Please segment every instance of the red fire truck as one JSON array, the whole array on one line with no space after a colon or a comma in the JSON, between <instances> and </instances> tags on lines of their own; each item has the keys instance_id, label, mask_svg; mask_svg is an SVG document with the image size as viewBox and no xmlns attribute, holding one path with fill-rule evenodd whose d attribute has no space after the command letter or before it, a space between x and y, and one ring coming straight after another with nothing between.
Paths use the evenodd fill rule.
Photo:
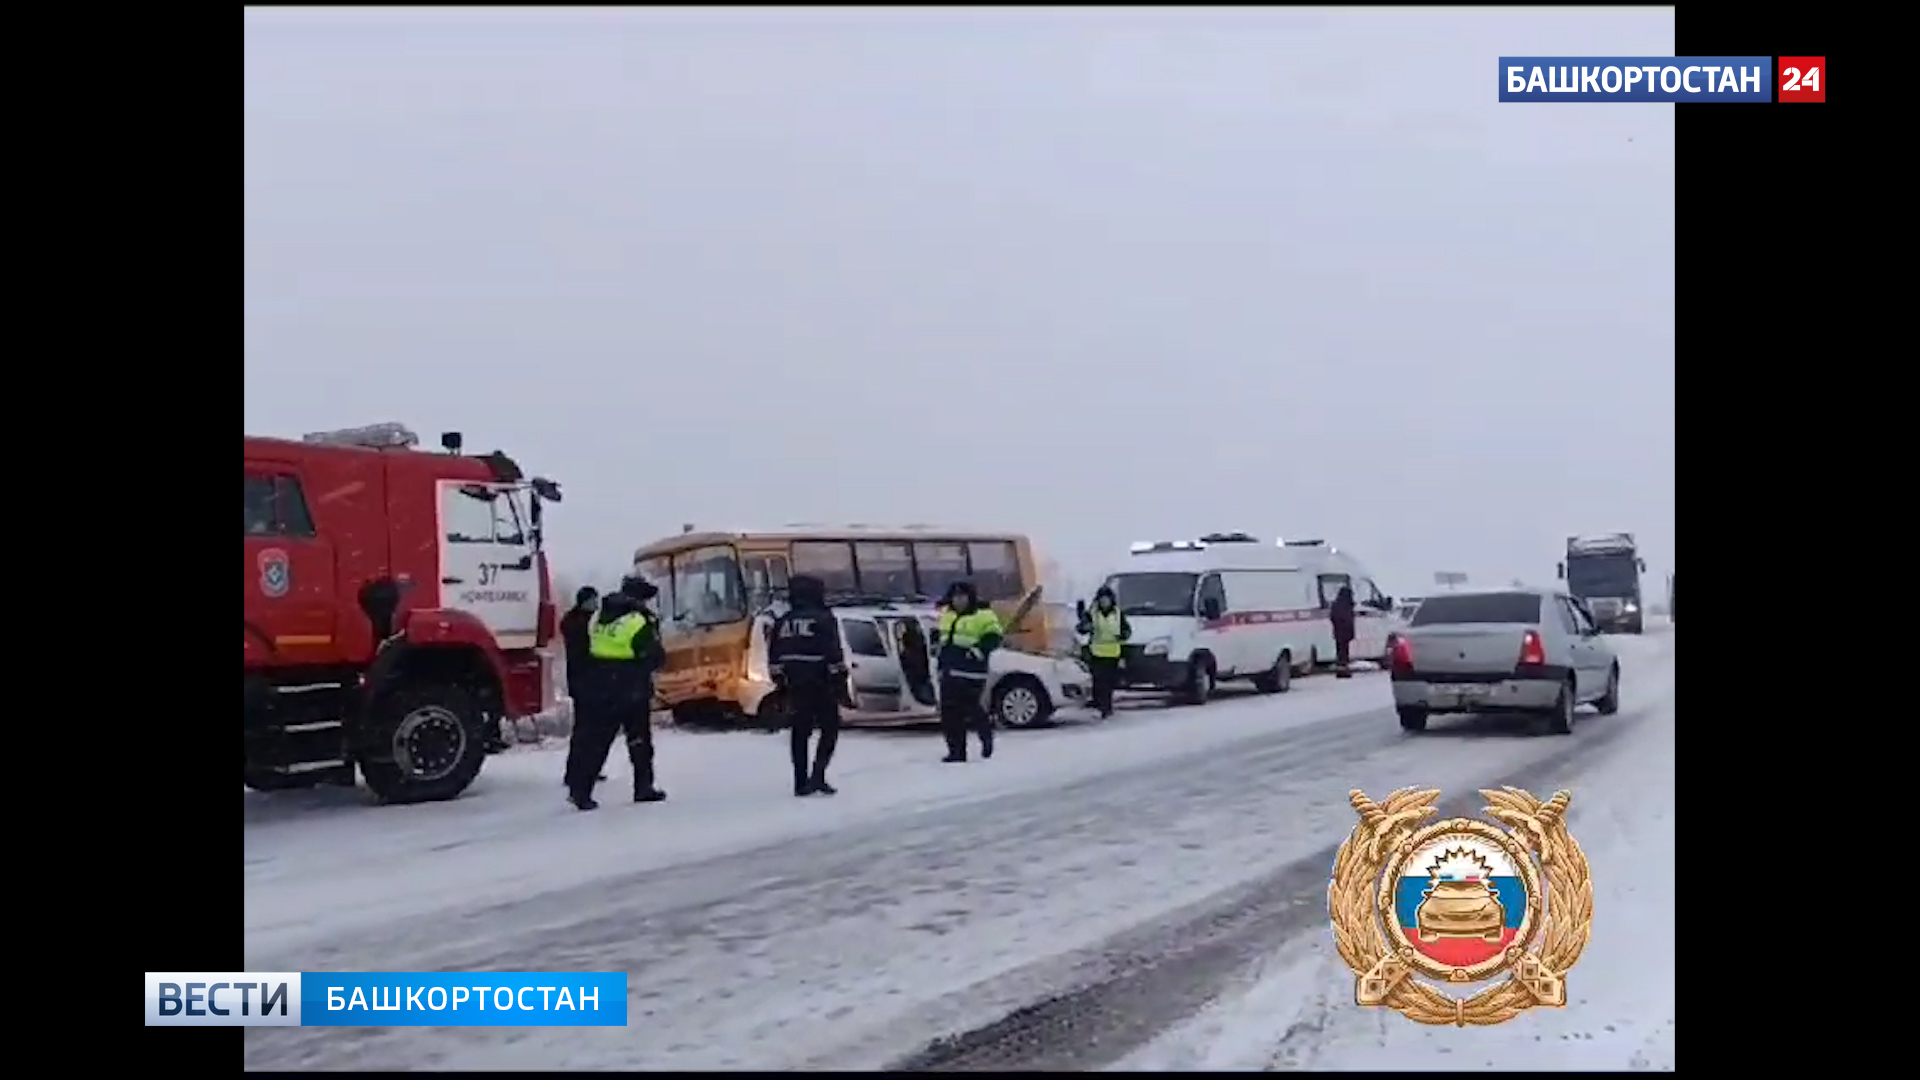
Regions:
<instances>
[{"instance_id":1,"label":"red fire truck","mask_svg":"<svg viewBox=\"0 0 1920 1080\"><path fill-rule=\"evenodd\" d=\"M285 439L245 436L244 574L245 786L264 791L354 782L355 769L380 798L397 804L457 797L478 775L503 719L531 715L549 701L547 647L557 620L541 538L542 507L561 499L557 484L527 475L504 453L463 455L459 433L442 435L443 454L421 451L417 435L395 423Z\"/></svg>"}]
</instances>

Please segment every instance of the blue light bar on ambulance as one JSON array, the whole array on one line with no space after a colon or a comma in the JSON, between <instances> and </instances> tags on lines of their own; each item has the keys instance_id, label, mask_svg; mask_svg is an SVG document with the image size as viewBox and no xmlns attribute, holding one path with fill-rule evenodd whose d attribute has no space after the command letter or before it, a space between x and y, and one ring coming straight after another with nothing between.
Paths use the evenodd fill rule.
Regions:
<instances>
[{"instance_id":1,"label":"blue light bar on ambulance","mask_svg":"<svg viewBox=\"0 0 1920 1080\"><path fill-rule=\"evenodd\" d=\"M1281 540L1281 546L1288 547L1311 547L1324 546L1326 542L1322 539L1304 539L1300 540Z\"/></svg>"}]
</instances>

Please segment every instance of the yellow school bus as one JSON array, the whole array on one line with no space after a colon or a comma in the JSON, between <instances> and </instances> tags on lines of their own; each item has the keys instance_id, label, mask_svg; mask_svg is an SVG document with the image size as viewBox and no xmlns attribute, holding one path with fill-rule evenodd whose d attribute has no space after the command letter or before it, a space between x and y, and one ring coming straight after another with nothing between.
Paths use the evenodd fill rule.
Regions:
<instances>
[{"instance_id":1,"label":"yellow school bus","mask_svg":"<svg viewBox=\"0 0 1920 1080\"><path fill-rule=\"evenodd\" d=\"M767 531L690 531L644 545L634 555L634 571L660 589L654 606L661 619L667 662L656 680L656 697L682 722L724 719L765 695L750 684L749 643L754 620L783 595L790 575L806 574L822 580L831 599L845 604L937 600L954 580L971 580L982 600L1008 619L1040 581L1030 542L1024 535L920 527L796 525ZM1007 628L1009 645L1029 651L1045 651L1048 631L1042 613L1032 609L1019 625Z\"/></svg>"}]
</instances>

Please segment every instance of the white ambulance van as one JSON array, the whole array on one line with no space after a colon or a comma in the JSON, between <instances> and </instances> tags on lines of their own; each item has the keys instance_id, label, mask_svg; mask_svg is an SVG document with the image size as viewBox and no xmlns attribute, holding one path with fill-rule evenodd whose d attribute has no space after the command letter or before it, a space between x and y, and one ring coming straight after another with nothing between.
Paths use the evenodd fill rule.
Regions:
<instances>
[{"instance_id":1,"label":"white ambulance van","mask_svg":"<svg viewBox=\"0 0 1920 1080\"><path fill-rule=\"evenodd\" d=\"M1318 540L1264 542L1244 532L1210 534L1199 539L1135 543L1126 566L1105 579L1133 632L1123 652L1122 685L1130 688L1170 690L1197 704L1210 700L1220 680L1246 680L1265 693L1285 692L1294 676L1332 665L1335 653L1328 607L1343 584L1354 587L1357 616L1353 658L1375 660L1384 657L1391 598L1380 595L1362 564Z\"/></svg>"}]
</instances>

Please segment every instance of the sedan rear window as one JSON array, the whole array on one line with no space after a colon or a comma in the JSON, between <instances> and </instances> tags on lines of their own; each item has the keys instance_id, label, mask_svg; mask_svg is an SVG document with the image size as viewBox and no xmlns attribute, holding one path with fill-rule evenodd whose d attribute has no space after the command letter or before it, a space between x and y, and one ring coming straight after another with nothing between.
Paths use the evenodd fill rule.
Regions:
<instances>
[{"instance_id":1,"label":"sedan rear window","mask_svg":"<svg viewBox=\"0 0 1920 1080\"><path fill-rule=\"evenodd\" d=\"M1456 624L1537 624L1540 620L1541 598L1538 594L1515 592L1452 595L1426 598L1417 608L1411 621L1413 627Z\"/></svg>"}]
</instances>

